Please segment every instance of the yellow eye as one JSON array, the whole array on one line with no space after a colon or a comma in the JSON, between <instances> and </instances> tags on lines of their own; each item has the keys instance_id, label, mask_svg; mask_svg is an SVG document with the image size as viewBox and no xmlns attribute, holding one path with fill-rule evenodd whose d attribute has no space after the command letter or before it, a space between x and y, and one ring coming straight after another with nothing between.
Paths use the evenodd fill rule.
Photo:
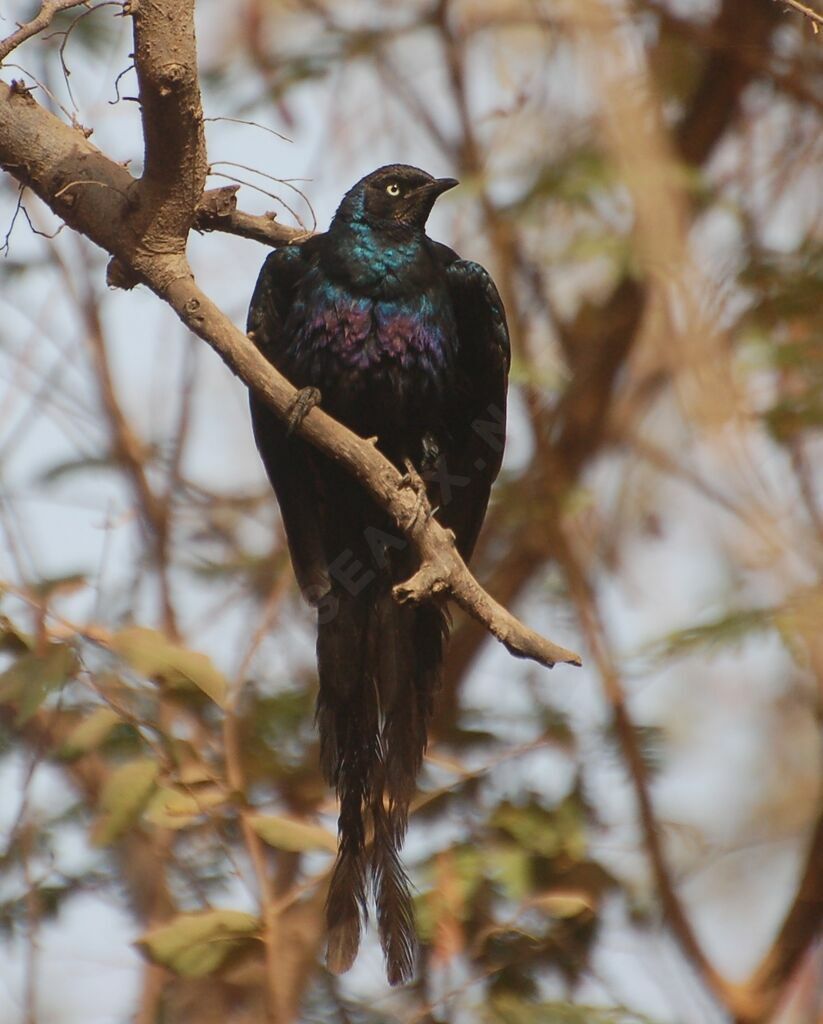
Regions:
<instances>
[{"instance_id":1,"label":"yellow eye","mask_svg":"<svg viewBox=\"0 0 823 1024\"><path fill-rule=\"evenodd\" d=\"M399 196L401 191L400 187L397 183L393 182L386 186L386 191L390 196L395 197Z\"/></svg>"}]
</instances>

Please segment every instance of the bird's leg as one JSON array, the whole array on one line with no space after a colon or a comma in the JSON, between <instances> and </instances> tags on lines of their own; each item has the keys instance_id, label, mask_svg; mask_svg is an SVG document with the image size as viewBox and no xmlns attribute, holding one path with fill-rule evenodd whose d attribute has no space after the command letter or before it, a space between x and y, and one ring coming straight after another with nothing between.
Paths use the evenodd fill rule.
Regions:
<instances>
[{"instance_id":1,"label":"bird's leg","mask_svg":"<svg viewBox=\"0 0 823 1024\"><path fill-rule=\"evenodd\" d=\"M287 433L291 434L298 428L310 411L321 402L321 392L317 387L307 386L298 391L288 411L287 424Z\"/></svg>"},{"instance_id":2,"label":"bird's leg","mask_svg":"<svg viewBox=\"0 0 823 1024\"><path fill-rule=\"evenodd\" d=\"M432 513L429 506L427 490L425 482L410 459L406 458L404 462L406 472L401 479L400 486L404 488L409 488L414 491L417 500L411 519L412 524L416 523L422 513L427 520Z\"/></svg>"},{"instance_id":3,"label":"bird's leg","mask_svg":"<svg viewBox=\"0 0 823 1024\"><path fill-rule=\"evenodd\" d=\"M441 454L439 445L437 439L432 433L427 431L423 436L421 444L422 452L421 470L424 480L435 470Z\"/></svg>"}]
</instances>

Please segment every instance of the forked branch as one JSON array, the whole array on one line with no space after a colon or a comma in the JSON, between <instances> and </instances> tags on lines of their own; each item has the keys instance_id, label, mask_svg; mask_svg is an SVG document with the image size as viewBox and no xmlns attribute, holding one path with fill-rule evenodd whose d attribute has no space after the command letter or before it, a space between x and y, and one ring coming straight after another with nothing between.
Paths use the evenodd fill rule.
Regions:
<instances>
[{"instance_id":1,"label":"forked branch","mask_svg":"<svg viewBox=\"0 0 823 1024\"><path fill-rule=\"evenodd\" d=\"M113 256L108 280L126 287L142 282L171 306L187 326L217 351L231 369L284 419L288 418L297 392L197 286L185 256L186 237L192 225L218 226L225 217L236 231L239 216L229 195L202 195L207 167L194 49L193 2L140 4L132 0L124 8L135 19L135 56L145 131L146 156L144 177L136 181L123 167L110 160L82 135L39 106L23 87L0 84L0 165L39 196L54 212ZM317 408L302 421L297 432L349 470L392 517L421 554L421 572L397 590L397 599L424 600L444 591L517 656L529 658L549 667L560 661L578 665L581 657L530 630L492 599L475 580L456 551L453 538L430 513L420 514L420 499L403 486L402 474L369 442L362 439ZM286 240L278 225L278 242Z\"/></svg>"}]
</instances>

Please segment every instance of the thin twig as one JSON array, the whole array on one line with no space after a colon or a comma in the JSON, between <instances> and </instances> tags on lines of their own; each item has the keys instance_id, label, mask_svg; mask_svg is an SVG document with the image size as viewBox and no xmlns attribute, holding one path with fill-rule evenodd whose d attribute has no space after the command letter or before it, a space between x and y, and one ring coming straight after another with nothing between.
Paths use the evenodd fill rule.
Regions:
<instances>
[{"instance_id":1,"label":"thin twig","mask_svg":"<svg viewBox=\"0 0 823 1024\"><path fill-rule=\"evenodd\" d=\"M802 3L797 0L774 0L774 2L780 3L792 8L802 14L811 21L813 30L817 35L820 26L823 26L823 15Z\"/></svg>"},{"instance_id":2,"label":"thin twig","mask_svg":"<svg viewBox=\"0 0 823 1024\"><path fill-rule=\"evenodd\" d=\"M770 1017L783 992L785 984L792 976L806 953L823 933L823 835L823 808L821 806L811 834L804 866L792 903L785 915L773 944L749 979L748 987L756 993L760 1003L758 1021Z\"/></svg>"},{"instance_id":3,"label":"thin twig","mask_svg":"<svg viewBox=\"0 0 823 1024\"><path fill-rule=\"evenodd\" d=\"M168 569L169 539L171 530L170 495L160 498L155 492L146 473L144 446L134 432L119 401L111 369L102 325L90 275L91 271L83 258L84 254L81 249L79 264L84 267L85 274L83 294L75 294L78 310L83 320L92 357L99 397L110 428L112 452L122 466L130 482L138 505L147 543L160 585L164 629L171 639L179 639L176 613L171 594ZM72 288L72 275L56 253L54 257L62 267L66 283Z\"/></svg>"},{"instance_id":4,"label":"thin twig","mask_svg":"<svg viewBox=\"0 0 823 1024\"><path fill-rule=\"evenodd\" d=\"M54 194L53 198L57 200L63 197L68 190L80 185L95 185L104 188L109 188L119 192L122 197L127 201L131 201L127 193L113 185L107 182L90 179L78 179L69 182L56 192Z\"/></svg>"},{"instance_id":5,"label":"thin twig","mask_svg":"<svg viewBox=\"0 0 823 1024\"><path fill-rule=\"evenodd\" d=\"M702 950L680 900L670 874L652 802L648 777L636 733L627 708L624 688L609 646L594 590L571 545L565 539L559 555L582 631L602 681L605 694L611 706L615 730L637 803L644 843L667 924L684 952L716 998L726 1007L736 1013L740 1009L748 1010L750 1001L745 991L730 985L711 963Z\"/></svg>"},{"instance_id":6,"label":"thin twig","mask_svg":"<svg viewBox=\"0 0 823 1024\"><path fill-rule=\"evenodd\" d=\"M294 185L294 180L308 180L306 179L284 179L249 165L229 160L217 160L210 163L210 173L212 173L211 169L219 165L235 167L263 177L278 184L282 184L291 190L302 199L308 208L312 218L312 227L306 230L313 232L317 229L317 218L310 200L303 190ZM283 203L287 210L292 213L302 226L302 220L288 205Z\"/></svg>"},{"instance_id":7,"label":"thin twig","mask_svg":"<svg viewBox=\"0 0 823 1024\"><path fill-rule=\"evenodd\" d=\"M0 247L0 253L5 256L8 256L10 251L10 239L18 216L23 206L23 197L25 190L25 184L19 184L15 209L12 215L10 223L5 235L3 243Z\"/></svg>"},{"instance_id":8,"label":"thin twig","mask_svg":"<svg viewBox=\"0 0 823 1024\"><path fill-rule=\"evenodd\" d=\"M204 122L215 122L219 121L254 127L266 132L285 142L292 143L293 140L279 132L255 121L239 118L227 116L214 116L203 118Z\"/></svg>"},{"instance_id":9,"label":"thin twig","mask_svg":"<svg viewBox=\"0 0 823 1024\"><path fill-rule=\"evenodd\" d=\"M183 479L182 470L183 459L190 433L194 392L197 373L197 350L191 338L187 338L187 343L184 360L182 387L177 423L172 443L172 449L168 462L166 477L165 501L170 506Z\"/></svg>"},{"instance_id":10,"label":"thin twig","mask_svg":"<svg viewBox=\"0 0 823 1024\"><path fill-rule=\"evenodd\" d=\"M276 904L273 880L269 868L263 841L253 829L245 807L241 809L239 817L243 841L252 865L257 885L260 916L263 924L263 938L266 966L265 975L267 1014L270 1024L278 1024L285 1019L281 1012L283 993L278 942L279 909ZM236 706L239 690L236 686L226 705L222 727L226 777L230 790L239 795L247 794L245 774L243 770L238 716Z\"/></svg>"},{"instance_id":11,"label":"thin twig","mask_svg":"<svg viewBox=\"0 0 823 1024\"><path fill-rule=\"evenodd\" d=\"M236 675L236 686L241 687L245 679L255 655L266 636L270 635L284 598L288 592L292 581L291 575L287 572L281 572L274 580L269 594L266 600L259 622L250 639L239 666Z\"/></svg>"},{"instance_id":12,"label":"thin twig","mask_svg":"<svg viewBox=\"0 0 823 1024\"><path fill-rule=\"evenodd\" d=\"M13 33L0 42L0 64L4 61L5 57L23 42L47 28L58 13L76 6L88 6L89 0L45 0L35 18L22 25Z\"/></svg>"},{"instance_id":13,"label":"thin twig","mask_svg":"<svg viewBox=\"0 0 823 1024\"><path fill-rule=\"evenodd\" d=\"M67 93L75 109L78 109L69 81L71 74L65 58L65 51L71 34L79 23L87 16L94 13L102 7L109 6L122 6L121 0L102 0L102 2L88 8L76 16L67 29L59 33L53 33L43 39L49 39L56 35L62 35L63 39L59 48L58 53Z\"/></svg>"}]
</instances>

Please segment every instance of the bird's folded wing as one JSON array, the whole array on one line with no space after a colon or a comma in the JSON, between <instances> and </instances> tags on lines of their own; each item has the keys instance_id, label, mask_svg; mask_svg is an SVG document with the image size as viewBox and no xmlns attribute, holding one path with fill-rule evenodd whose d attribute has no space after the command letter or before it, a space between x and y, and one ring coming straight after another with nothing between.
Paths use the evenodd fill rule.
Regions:
<instances>
[{"instance_id":1,"label":"bird's folded wing","mask_svg":"<svg viewBox=\"0 0 823 1024\"><path fill-rule=\"evenodd\" d=\"M321 518L324 501L322 485L315 468L316 460L311 446L287 433L286 424L263 402L252 393L250 403L255 439L279 505L285 526L293 567L303 594L314 605L329 591L329 579L321 535ZM252 297L247 323L248 334L263 354L276 368L281 366L285 346L284 327L300 280L308 268L312 251L305 245L293 245L276 250L269 255L262 268Z\"/></svg>"},{"instance_id":2,"label":"bird's folded wing","mask_svg":"<svg viewBox=\"0 0 823 1024\"><path fill-rule=\"evenodd\" d=\"M448 419L451 435L445 455L445 469L449 476L438 517L443 524L454 531L461 554L468 560L474 548L487 507L491 485L500 470L505 440L507 379L510 362L510 344L503 303L491 277L480 264L458 258L445 247L437 247L445 264L445 274L457 324L458 342L456 385Z\"/></svg>"}]
</instances>

